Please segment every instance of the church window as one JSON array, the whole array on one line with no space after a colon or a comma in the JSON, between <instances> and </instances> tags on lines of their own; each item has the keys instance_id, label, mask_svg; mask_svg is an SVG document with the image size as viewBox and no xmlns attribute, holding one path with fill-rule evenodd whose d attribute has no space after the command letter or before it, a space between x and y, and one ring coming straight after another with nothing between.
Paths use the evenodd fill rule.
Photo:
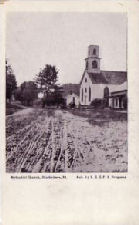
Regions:
<instances>
[{"instance_id":1,"label":"church window","mask_svg":"<svg viewBox=\"0 0 139 225\"><path fill-rule=\"evenodd\" d=\"M87 88L85 88L85 94L87 92Z\"/></svg>"},{"instance_id":2,"label":"church window","mask_svg":"<svg viewBox=\"0 0 139 225\"><path fill-rule=\"evenodd\" d=\"M86 61L86 69L88 69L88 61Z\"/></svg>"},{"instance_id":3,"label":"church window","mask_svg":"<svg viewBox=\"0 0 139 225\"><path fill-rule=\"evenodd\" d=\"M91 101L91 88L89 86L89 101Z\"/></svg>"},{"instance_id":4,"label":"church window","mask_svg":"<svg viewBox=\"0 0 139 225\"><path fill-rule=\"evenodd\" d=\"M96 49L93 49L93 55L96 55Z\"/></svg>"},{"instance_id":5,"label":"church window","mask_svg":"<svg viewBox=\"0 0 139 225\"><path fill-rule=\"evenodd\" d=\"M83 101L83 87L82 89L82 103Z\"/></svg>"},{"instance_id":6,"label":"church window","mask_svg":"<svg viewBox=\"0 0 139 225\"><path fill-rule=\"evenodd\" d=\"M87 78L85 78L85 82L87 82Z\"/></svg>"},{"instance_id":7,"label":"church window","mask_svg":"<svg viewBox=\"0 0 139 225\"><path fill-rule=\"evenodd\" d=\"M97 68L97 62L96 61L92 61L92 68Z\"/></svg>"}]
</instances>

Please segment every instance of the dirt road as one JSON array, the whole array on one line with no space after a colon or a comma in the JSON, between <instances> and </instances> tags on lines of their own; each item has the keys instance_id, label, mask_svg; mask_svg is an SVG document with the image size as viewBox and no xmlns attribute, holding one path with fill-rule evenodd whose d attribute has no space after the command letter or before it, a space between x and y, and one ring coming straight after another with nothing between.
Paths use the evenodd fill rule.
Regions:
<instances>
[{"instance_id":1,"label":"dirt road","mask_svg":"<svg viewBox=\"0 0 139 225\"><path fill-rule=\"evenodd\" d=\"M127 122L125 121L107 122L100 125L93 125L89 123L87 118L76 116L67 111L57 110L52 110L32 109L27 111L25 110L17 115L8 116L6 123L7 124L6 131L7 135L6 158L7 159L6 168L7 172L127 172Z\"/></svg>"}]
</instances>

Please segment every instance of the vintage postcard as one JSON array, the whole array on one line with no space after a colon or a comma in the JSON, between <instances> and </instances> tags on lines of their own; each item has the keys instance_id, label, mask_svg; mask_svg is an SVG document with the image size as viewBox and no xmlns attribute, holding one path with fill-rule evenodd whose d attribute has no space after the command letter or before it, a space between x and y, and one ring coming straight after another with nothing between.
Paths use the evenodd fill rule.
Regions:
<instances>
[{"instance_id":1,"label":"vintage postcard","mask_svg":"<svg viewBox=\"0 0 139 225\"><path fill-rule=\"evenodd\" d=\"M8 12L6 20L6 103L6 172L11 173L18 172L111 172L127 172L128 168L128 138L127 127L128 121L127 117L128 111L128 88L127 53L127 13L109 13L71 12L67 13L63 12Z\"/></svg>"},{"instance_id":2,"label":"vintage postcard","mask_svg":"<svg viewBox=\"0 0 139 225\"><path fill-rule=\"evenodd\" d=\"M122 2L118 3L106 1L100 3L87 1L61 2L40 2L35 2L8 2L4 4L2 11L3 30L2 34L3 46L1 91L2 95L1 102L2 107L1 116L1 124L6 133L2 135L2 155L3 161L2 165L3 185L9 193L4 195L3 210L5 225L17 225L33 224L40 225L49 224L56 225L60 224L115 225L137 225L138 218L137 213L132 222L126 203L126 199L130 201L136 213L138 206L135 200L138 195L136 188L130 183L132 178L139 182L135 174L138 170L138 164L136 160L139 155L136 155L137 139L136 117L137 109L136 98L138 91L137 86L138 80L137 73L137 45L138 3ZM57 204L61 197L69 202L69 206L61 212L65 217L60 214L61 207L52 205ZM71 198L75 199L75 206L77 214L68 209L72 206ZM131 190L135 190L133 198L129 196ZM97 203L91 205L91 201L102 202L102 206ZM85 211L81 209L83 205L84 200L86 204ZM15 211L10 209L14 204L15 200ZM76 217L80 211L81 218ZM62 207L66 206L62 199ZM35 201L38 201L38 205L34 206ZM43 197L47 203L42 203ZM104 218L98 218L98 213ZM103 192L103 187L105 194L100 198ZM81 197L83 193L87 198ZM65 189L69 189L70 195ZM116 213L112 207L116 207ZM90 211L94 211L93 216ZM56 217L51 217L54 213Z\"/></svg>"}]
</instances>

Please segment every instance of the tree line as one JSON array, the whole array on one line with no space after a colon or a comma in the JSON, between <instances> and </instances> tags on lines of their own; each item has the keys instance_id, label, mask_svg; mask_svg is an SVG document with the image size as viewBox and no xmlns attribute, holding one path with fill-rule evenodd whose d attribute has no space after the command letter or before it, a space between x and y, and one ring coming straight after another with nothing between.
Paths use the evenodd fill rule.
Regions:
<instances>
[{"instance_id":1,"label":"tree line","mask_svg":"<svg viewBox=\"0 0 139 225\"><path fill-rule=\"evenodd\" d=\"M40 70L38 74L34 77L34 81L24 81L18 88L17 85L16 77L15 75L11 65L9 64L7 60L6 61L6 98L7 102L11 103L11 100L15 99L16 100L21 101L22 104L28 106L32 106L35 100L37 101L38 97L38 93L41 93L43 95L40 101L42 105L43 108L47 105L63 105L66 103L65 102L62 96L62 88L57 84L58 78L58 69L54 66L47 64L45 65L43 69Z\"/></svg>"}]
</instances>

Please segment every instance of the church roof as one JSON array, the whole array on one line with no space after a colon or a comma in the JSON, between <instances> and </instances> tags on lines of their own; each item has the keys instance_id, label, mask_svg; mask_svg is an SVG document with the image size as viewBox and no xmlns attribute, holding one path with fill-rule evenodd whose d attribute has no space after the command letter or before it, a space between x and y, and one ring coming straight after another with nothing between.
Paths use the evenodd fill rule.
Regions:
<instances>
[{"instance_id":1,"label":"church roof","mask_svg":"<svg viewBox=\"0 0 139 225\"><path fill-rule=\"evenodd\" d=\"M127 82L127 72L119 71L101 71L101 73L105 78L109 85L110 84L121 84L125 82L126 80Z\"/></svg>"},{"instance_id":2,"label":"church roof","mask_svg":"<svg viewBox=\"0 0 139 225\"><path fill-rule=\"evenodd\" d=\"M105 78L102 73L97 74L99 73L88 73L90 80L91 78L92 83L97 84L107 84L108 83L106 79Z\"/></svg>"},{"instance_id":3,"label":"church roof","mask_svg":"<svg viewBox=\"0 0 139 225\"><path fill-rule=\"evenodd\" d=\"M126 80L127 82L127 72L119 71L100 71L100 73L88 73L90 80L91 78L92 83L97 84L121 84L125 82ZM82 79L83 79L83 78L85 74L84 72ZM81 81L82 83L82 80Z\"/></svg>"}]
</instances>

